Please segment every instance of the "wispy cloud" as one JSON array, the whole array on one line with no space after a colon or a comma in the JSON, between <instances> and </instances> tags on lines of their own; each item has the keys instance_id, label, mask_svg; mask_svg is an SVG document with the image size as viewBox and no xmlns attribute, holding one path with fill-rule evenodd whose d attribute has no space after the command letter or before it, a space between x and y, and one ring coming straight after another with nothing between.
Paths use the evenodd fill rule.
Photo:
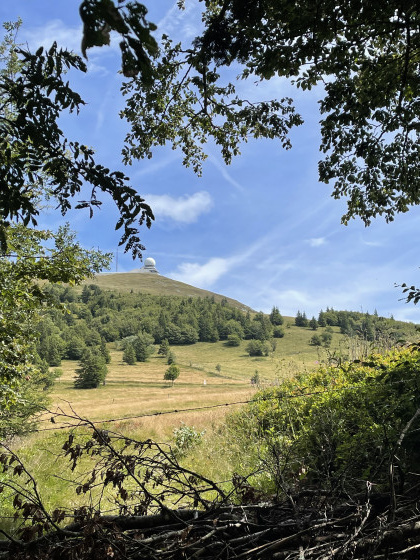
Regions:
<instances>
[{"instance_id":1,"label":"wispy cloud","mask_svg":"<svg viewBox=\"0 0 420 560\"><path fill-rule=\"evenodd\" d=\"M45 25L33 27L27 26L23 27L21 34L23 41L28 46L29 50L34 51L41 46L49 49L55 41L59 48L64 48L81 55L82 25L72 26L68 26L60 19L54 19L47 22ZM113 32L111 35L110 45L105 47L93 47L87 51L88 58L86 62L90 73L108 75L110 72L106 65L99 64L98 60L107 56L111 53L115 57L115 53L119 53L119 38L118 34Z\"/></svg>"},{"instance_id":2,"label":"wispy cloud","mask_svg":"<svg viewBox=\"0 0 420 560\"><path fill-rule=\"evenodd\" d=\"M31 50L37 49L41 45L48 48L56 41L58 46L61 47L78 52L80 52L80 48L82 33L82 26L72 27L65 25L63 21L59 19L49 20L45 25L36 27L24 27L22 30L22 35L23 39Z\"/></svg>"},{"instance_id":3,"label":"wispy cloud","mask_svg":"<svg viewBox=\"0 0 420 560\"><path fill-rule=\"evenodd\" d=\"M177 222L186 223L195 223L201 214L209 212L212 207L213 203L212 199L209 193L205 191L201 191L189 196L184 196L176 198L169 195L159 195L147 194L143 196L151 206L157 220L160 218L169 218Z\"/></svg>"},{"instance_id":4,"label":"wispy cloud","mask_svg":"<svg viewBox=\"0 0 420 560\"><path fill-rule=\"evenodd\" d=\"M145 160L141 163L136 165L141 165L141 167L136 168L136 170L131 173L131 179L136 179L150 174L155 175L162 170L166 168L172 164L180 158L176 152L171 150L169 153L165 153L164 157L160 154L159 159Z\"/></svg>"},{"instance_id":5,"label":"wispy cloud","mask_svg":"<svg viewBox=\"0 0 420 560\"><path fill-rule=\"evenodd\" d=\"M227 257L212 257L203 264L195 262L191 263L181 263L175 271L167 275L174 279L203 288L207 288L212 286L219 280L227 274L241 268L245 263L249 263L254 255L258 253L266 242L267 237L265 235L249 247L244 250Z\"/></svg>"},{"instance_id":6,"label":"wispy cloud","mask_svg":"<svg viewBox=\"0 0 420 560\"><path fill-rule=\"evenodd\" d=\"M202 26L201 19L202 8L200 4L187 0L185 4L185 9L181 11L175 3L165 14L165 15L157 24L159 33L166 34L176 41L182 40L184 42L191 40L199 34L201 26Z\"/></svg>"},{"instance_id":7,"label":"wispy cloud","mask_svg":"<svg viewBox=\"0 0 420 560\"><path fill-rule=\"evenodd\" d=\"M231 174L227 170L227 166L223 163L218 160L214 155L210 155L208 159L209 162L212 163L221 174L226 181L238 190L242 192L245 190L240 183L233 178Z\"/></svg>"},{"instance_id":8,"label":"wispy cloud","mask_svg":"<svg viewBox=\"0 0 420 560\"><path fill-rule=\"evenodd\" d=\"M312 238L308 240L309 245L312 247L318 247L324 245L326 242L326 238L324 237L320 237L316 238Z\"/></svg>"}]
</instances>

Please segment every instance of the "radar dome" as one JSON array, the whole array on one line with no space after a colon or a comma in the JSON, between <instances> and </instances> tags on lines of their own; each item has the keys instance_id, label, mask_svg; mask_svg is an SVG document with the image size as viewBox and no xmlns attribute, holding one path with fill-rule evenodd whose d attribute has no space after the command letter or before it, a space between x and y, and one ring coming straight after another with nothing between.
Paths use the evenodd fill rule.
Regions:
<instances>
[{"instance_id":1,"label":"radar dome","mask_svg":"<svg viewBox=\"0 0 420 560\"><path fill-rule=\"evenodd\" d=\"M146 273L150 273L159 274L156 268L156 263L154 259L149 257L145 259L144 264L144 266L137 272Z\"/></svg>"},{"instance_id":2,"label":"radar dome","mask_svg":"<svg viewBox=\"0 0 420 560\"><path fill-rule=\"evenodd\" d=\"M144 262L144 266L147 268L151 268L156 266L156 263L154 259L149 257L150 258L146 258Z\"/></svg>"}]
</instances>

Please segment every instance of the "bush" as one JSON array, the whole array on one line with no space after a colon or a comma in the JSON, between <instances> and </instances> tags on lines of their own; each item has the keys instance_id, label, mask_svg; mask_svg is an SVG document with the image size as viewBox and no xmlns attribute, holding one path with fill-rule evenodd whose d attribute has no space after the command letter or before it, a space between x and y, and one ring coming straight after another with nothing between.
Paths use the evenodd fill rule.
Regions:
<instances>
[{"instance_id":1,"label":"bush","mask_svg":"<svg viewBox=\"0 0 420 560\"><path fill-rule=\"evenodd\" d=\"M259 340L251 340L246 347L246 350L251 357L266 356L267 356L269 352L267 344Z\"/></svg>"},{"instance_id":2,"label":"bush","mask_svg":"<svg viewBox=\"0 0 420 560\"><path fill-rule=\"evenodd\" d=\"M170 351L167 356L167 364L170 365L175 363L176 361L176 355L171 351Z\"/></svg>"},{"instance_id":3,"label":"bush","mask_svg":"<svg viewBox=\"0 0 420 560\"><path fill-rule=\"evenodd\" d=\"M241 342L241 338L236 334L231 334L227 336L226 346L235 347L236 347L240 346Z\"/></svg>"},{"instance_id":4,"label":"bush","mask_svg":"<svg viewBox=\"0 0 420 560\"><path fill-rule=\"evenodd\" d=\"M273 337L276 338L283 338L285 334L285 332L283 328L279 326L277 326L273 328Z\"/></svg>"},{"instance_id":5,"label":"bush","mask_svg":"<svg viewBox=\"0 0 420 560\"><path fill-rule=\"evenodd\" d=\"M252 376L250 380L252 385L257 385L257 387L260 383L260 376L258 370L255 370L255 372L253 376Z\"/></svg>"},{"instance_id":6,"label":"bush","mask_svg":"<svg viewBox=\"0 0 420 560\"><path fill-rule=\"evenodd\" d=\"M359 491L366 487L366 481L385 489L389 486L390 457L394 461L395 485L400 484L399 491L409 472L420 472L420 445L419 418L406 433L407 425L416 415L420 400L420 351L416 347L392 352L385 355L374 355L364 362L349 362L337 367L322 368L315 372L302 374L293 380L285 381L281 386L259 392L252 403L228 419L233 439L248 453L248 464L245 465L245 452L240 459L242 468L251 471L264 466L266 479L270 481L276 491L292 485L314 485L332 491Z\"/></svg>"},{"instance_id":7,"label":"bush","mask_svg":"<svg viewBox=\"0 0 420 560\"><path fill-rule=\"evenodd\" d=\"M167 339L163 339L160 344L158 352L158 355L162 356L167 357L170 351L170 347L169 343Z\"/></svg>"},{"instance_id":8,"label":"bush","mask_svg":"<svg viewBox=\"0 0 420 560\"><path fill-rule=\"evenodd\" d=\"M317 334L315 334L311 337L310 341L310 345L316 346L320 346L322 345L322 341L321 337Z\"/></svg>"},{"instance_id":9,"label":"bush","mask_svg":"<svg viewBox=\"0 0 420 560\"><path fill-rule=\"evenodd\" d=\"M173 430L175 446L173 450L176 456L179 457L184 456L194 448L198 446L202 441L205 431L199 432L193 427L195 426L189 427L183 422L181 422L182 426Z\"/></svg>"},{"instance_id":10,"label":"bush","mask_svg":"<svg viewBox=\"0 0 420 560\"><path fill-rule=\"evenodd\" d=\"M321 334L321 338L322 342L325 347L330 347L332 340L332 332L330 332L326 330L326 331Z\"/></svg>"}]
</instances>

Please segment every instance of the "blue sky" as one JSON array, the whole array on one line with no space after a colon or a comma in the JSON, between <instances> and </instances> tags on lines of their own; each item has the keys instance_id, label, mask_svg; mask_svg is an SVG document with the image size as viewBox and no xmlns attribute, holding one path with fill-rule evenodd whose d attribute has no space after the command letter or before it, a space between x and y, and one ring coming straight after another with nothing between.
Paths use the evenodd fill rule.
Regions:
<instances>
[{"instance_id":1,"label":"blue sky","mask_svg":"<svg viewBox=\"0 0 420 560\"><path fill-rule=\"evenodd\" d=\"M63 118L62 125L69 138L80 141L95 148L98 161L111 168L124 170L134 186L152 206L156 219L151 230L143 229L141 236L146 249L144 257L154 257L160 274L237 299L257 310L269 312L275 304L284 315L295 315L298 309L311 317L327 307L368 312L420 323L420 309L401 301L401 290L394 284L420 284L418 246L420 209L416 208L387 225L380 217L367 229L359 219L344 227L340 222L346 202L331 199L332 187L318 182L317 171L319 136L319 119L316 92L309 94L294 91L285 81L273 80L265 84L244 83L241 87L251 99L263 99L292 95L306 123L291 133L293 149L284 152L279 142L266 140L250 141L242 146L242 154L226 167L216 148L210 144L201 179L182 166L182 155L168 147L158 148L151 160L135 162L131 167L124 168L121 162L121 150L127 127L117 114L124 104L120 91L122 78L117 72L119 61L118 45L115 40L110 48L94 49L89 53L88 73L84 75L68 74L71 84L87 102L80 115ZM13 21L21 16L23 24L19 39L33 49L41 45L50 46L53 40L80 53L81 26L78 10L79 0L16 0L0 4L1 21ZM52 209L45 211L41 224L52 228L68 220L86 248L96 247L116 254L119 236L114 230L117 215L112 201L105 199L102 208L91 221L83 211L72 212L64 219ZM156 0L150 4L149 19L158 25L158 32L165 32L176 39L193 38L198 28L201 4L195 0L186 0L186 11L180 12L173 0ZM142 265L118 250L118 271L124 272ZM117 270L115 259L111 271Z\"/></svg>"}]
</instances>

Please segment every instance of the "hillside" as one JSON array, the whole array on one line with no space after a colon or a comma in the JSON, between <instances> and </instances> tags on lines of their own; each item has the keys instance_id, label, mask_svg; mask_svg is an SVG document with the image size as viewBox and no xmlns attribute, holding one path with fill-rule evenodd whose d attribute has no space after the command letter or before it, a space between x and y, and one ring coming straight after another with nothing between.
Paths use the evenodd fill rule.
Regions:
<instances>
[{"instance_id":1,"label":"hillside","mask_svg":"<svg viewBox=\"0 0 420 560\"><path fill-rule=\"evenodd\" d=\"M151 295L170 295L184 297L208 297L213 298L217 302L225 300L232 306L243 311L253 311L251 308L233 299L171 279L161 275L147 274L135 272L129 272L127 273L103 273L98 275L93 279L86 281L85 284L94 284L103 289L124 292L130 291L150 294Z\"/></svg>"}]
</instances>

